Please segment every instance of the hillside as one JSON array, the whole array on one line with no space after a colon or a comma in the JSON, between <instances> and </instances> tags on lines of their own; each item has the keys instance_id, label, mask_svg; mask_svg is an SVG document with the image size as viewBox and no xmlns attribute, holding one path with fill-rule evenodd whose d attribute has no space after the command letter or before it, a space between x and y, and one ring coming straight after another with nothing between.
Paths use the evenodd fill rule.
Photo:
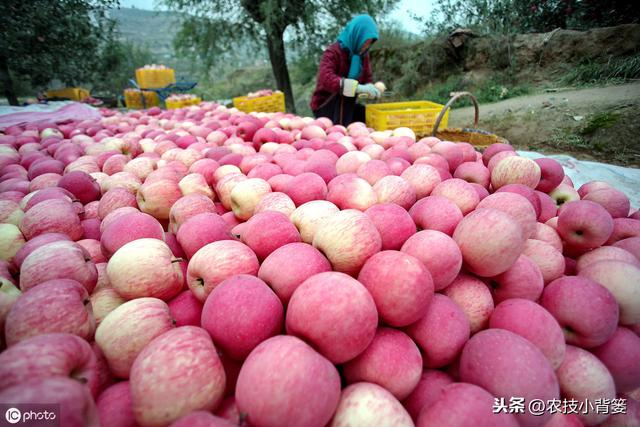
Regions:
<instances>
[{"instance_id":1,"label":"hillside","mask_svg":"<svg viewBox=\"0 0 640 427\"><path fill-rule=\"evenodd\" d=\"M172 12L143 10L132 8L122 8L111 11L111 16L116 22L119 39L125 41L133 43L139 46L146 46L158 61L167 62L175 62L175 56L173 46L173 39L179 30L181 21L180 14Z\"/></svg>"}]
</instances>

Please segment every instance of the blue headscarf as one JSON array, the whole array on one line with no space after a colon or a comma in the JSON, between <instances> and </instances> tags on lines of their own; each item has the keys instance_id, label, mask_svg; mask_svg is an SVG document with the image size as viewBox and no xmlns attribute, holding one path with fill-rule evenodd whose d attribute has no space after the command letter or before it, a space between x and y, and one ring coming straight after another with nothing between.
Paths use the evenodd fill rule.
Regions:
<instances>
[{"instance_id":1,"label":"blue headscarf","mask_svg":"<svg viewBox=\"0 0 640 427\"><path fill-rule=\"evenodd\" d=\"M362 69L362 64L360 55L360 51L365 41L369 39L377 40L379 36L376 24L369 15L358 15L350 21L338 37L338 41L342 47L348 50L351 61L349 72L347 77L351 79L356 79L361 75Z\"/></svg>"}]
</instances>

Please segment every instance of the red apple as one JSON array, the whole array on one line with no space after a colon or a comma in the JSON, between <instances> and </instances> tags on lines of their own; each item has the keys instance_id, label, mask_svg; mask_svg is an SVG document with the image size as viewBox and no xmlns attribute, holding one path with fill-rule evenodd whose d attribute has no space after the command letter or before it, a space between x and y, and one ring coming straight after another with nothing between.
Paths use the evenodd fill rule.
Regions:
<instances>
[{"instance_id":1,"label":"red apple","mask_svg":"<svg viewBox=\"0 0 640 427\"><path fill-rule=\"evenodd\" d=\"M37 204L26 212L20 224L20 229L27 240L45 233L61 233L66 234L73 240L78 240L82 238L83 230L78 215L74 209L73 205L68 201L59 199L50 199Z\"/></svg>"},{"instance_id":2,"label":"red apple","mask_svg":"<svg viewBox=\"0 0 640 427\"><path fill-rule=\"evenodd\" d=\"M364 211L378 202L378 196L372 186L365 180L354 175L340 175L330 182L328 187L327 200L342 209L356 209Z\"/></svg>"},{"instance_id":3,"label":"red apple","mask_svg":"<svg viewBox=\"0 0 640 427\"><path fill-rule=\"evenodd\" d=\"M417 385L410 395L402 402L403 405L414 421L417 421L420 412L431 406L442 394L445 387L453 382L453 379L447 374L439 370L425 369L422 374L421 378Z\"/></svg>"},{"instance_id":4,"label":"red apple","mask_svg":"<svg viewBox=\"0 0 640 427\"><path fill-rule=\"evenodd\" d=\"M618 260L603 260L589 265L579 271L579 276L593 280L608 289L618 302L619 308L620 324L625 325L634 325L640 323L640 267Z\"/></svg>"},{"instance_id":5,"label":"red apple","mask_svg":"<svg viewBox=\"0 0 640 427\"><path fill-rule=\"evenodd\" d=\"M331 263L334 270L349 274L356 275L369 257L381 249L381 237L374 224L364 213L352 209L348 209L336 213L323 220L317 228L313 238L313 246L321 250Z\"/></svg>"},{"instance_id":6,"label":"red apple","mask_svg":"<svg viewBox=\"0 0 640 427\"><path fill-rule=\"evenodd\" d=\"M43 404L48 405L59 405L55 420L58 425L68 427L75 427L96 426L100 424L94 401L87 387L79 382L69 378L46 378L27 382L8 388L0 392L0 401L10 407L21 405ZM50 411L48 417L53 416ZM40 412L42 416L46 415ZM47 423L48 421L41 421Z\"/></svg>"},{"instance_id":7,"label":"red apple","mask_svg":"<svg viewBox=\"0 0 640 427\"><path fill-rule=\"evenodd\" d=\"M356 280L342 273L328 272L314 275L301 284L294 292L289 302L286 317L287 334L298 336L313 344L323 355L336 364L345 362L352 359L365 350L374 337L378 321L375 302L365 287ZM348 306L340 302L349 301Z\"/></svg>"},{"instance_id":8,"label":"red apple","mask_svg":"<svg viewBox=\"0 0 640 427\"><path fill-rule=\"evenodd\" d=\"M504 159L497 163L491 173L491 184L494 189L498 189L503 186L509 184L522 184L534 189L538 186L541 178L541 168L536 162L530 159L518 156L511 156Z\"/></svg>"},{"instance_id":9,"label":"red apple","mask_svg":"<svg viewBox=\"0 0 640 427\"><path fill-rule=\"evenodd\" d=\"M489 327L508 330L525 338L538 347L548 360L553 369L558 369L565 356L565 339L561 327L553 316L540 305L532 301L519 298L513 298L504 301L496 306L490 318Z\"/></svg>"},{"instance_id":10,"label":"red apple","mask_svg":"<svg viewBox=\"0 0 640 427\"><path fill-rule=\"evenodd\" d=\"M584 348L591 348L605 343L615 332L619 317L618 306L614 296L607 289L595 282L584 277L566 276L553 281L547 285L540 300L541 305L554 316L562 328L568 344L578 345Z\"/></svg>"},{"instance_id":11,"label":"red apple","mask_svg":"<svg viewBox=\"0 0 640 427\"><path fill-rule=\"evenodd\" d=\"M640 261L640 237L630 237L618 241L613 244L613 246L621 248L633 254ZM20 251L16 255L16 260L21 252Z\"/></svg>"},{"instance_id":12,"label":"red apple","mask_svg":"<svg viewBox=\"0 0 640 427\"><path fill-rule=\"evenodd\" d=\"M425 366L431 368L441 368L453 362L459 355L470 334L470 323L465 313L458 305L445 295L436 293L426 310L425 315L416 322L404 329L410 337L416 342L422 351Z\"/></svg>"},{"instance_id":13,"label":"red apple","mask_svg":"<svg viewBox=\"0 0 640 427\"><path fill-rule=\"evenodd\" d=\"M613 246L603 246L586 253L578 258L576 267L576 271L579 272L588 266L599 261L610 260L614 260L621 261L640 267L640 261L631 253L623 249Z\"/></svg>"},{"instance_id":14,"label":"red apple","mask_svg":"<svg viewBox=\"0 0 640 427\"><path fill-rule=\"evenodd\" d=\"M274 292L261 280L255 277L247 275L237 275L225 280L215 287L205 302L202 313L202 326L211 336L219 347L227 354L233 358L239 360L245 359L257 345L269 338L276 335L282 330L284 315L282 304Z\"/></svg>"},{"instance_id":15,"label":"red apple","mask_svg":"<svg viewBox=\"0 0 640 427\"><path fill-rule=\"evenodd\" d=\"M308 172L296 176L288 182L283 192L289 196L296 206L299 206L313 200L324 200L327 196L327 187L325 182L319 174Z\"/></svg>"},{"instance_id":16,"label":"red apple","mask_svg":"<svg viewBox=\"0 0 640 427\"><path fill-rule=\"evenodd\" d=\"M589 192L589 193L583 196L582 200L588 200L599 204L607 210L613 218L625 218L629 215L630 207L630 202L628 197L622 192L613 188L608 188Z\"/></svg>"},{"instance_id":17,"label":"red apple","mask_svg":"<svg viewBox=\"0 0 640 427\"><path fill-rule=\"evenodd\" d=\"M139 188L137 194L137 203L140 210L145 213L149 214L158 219L169 219L170 215L170 210L174 203L182 197L182 193L177 182L167 179L163 179L156 181L150 183L148 179Z\"/></svg>"},{"instance_id":18,"label":"red apple","mask_svg":"<svg viewBox=\"0 0 640 427\"><path fill-rule=\"evenodd\" d=\"M168 301L179 293L183 287L183 273L176 259L167 244L160 240L151 238L142 238L127 243L118 249L109 260L107 267L107 274L110 282L115 290L126 299L131 299L145 297L153 297Z\"/></svg>"},{"instance_id":19,"label":"red apple","mask_svg":"<svg viewBox=\"0 0 640 427\"><path fill-rule=\"evenodd\" d=\"M485 165L487 165L491 158L498 153L502 151L516 151L510 144L499 143L495 143L497 144L492 144L483 151L482 160Z\"/></svg>"},{"instance_id":20,"label":"red apple","mask_svg":"<svg viewBox=\"0 0 640 427\"><path fill-rule=\"evenodd\" d=\"M184 250L188 258L192 258L195 253L206 244L221 240L229 240L233 239L228 225L220 216L214 213L202 213L191 217L184 222L180 227L177 234L177 238L180 245Z\"/></svg>"},{"instance_id":21,"label":"red apple","mask_svg":"<svg viewBox=\"0 0 640 427\"><path fill-rule=\"evenodd\" d=\"M479 198L478 194L472 186L467 182L461 179L453 178L442 182L434 188L431 194L434 196L440 196L448 198L456 204L461 211L463 215L465 215L475 209L479 202Z\"/></svg>"},{"instance_id":22,"label":"red apple","mask_svg":"<svg viewBox=\"0 0 640 427\"><path fill-rule=\"evenodd\" d=\"M363 266L358 276L358 280L364 285L373 297L380 318L389 325L397 327L406 326L418 320L423 316L432 298L434 286L429 272L418 259L406 253L395 251L382 251L370 257ZM403 266L400 271L397 266Z\"/></svg>"},{"instance_id":23,"label":"red apple","mask_svg":"<svg viewBox=\"0 0 640 427\"><path fill-rule=\"evenodd\" d=\"M239 412L246 414L247 420L253 424L268 427L294 427L298 426L321 427L328 423L336 410L340 396L340 378L337 370L332 364L300 339L289 336L276 336L265 341L256 347L248 357L240 370L235 395ZM317 395L311 402L307 397L311 394ZM270 373L266 380L265 373Z\"/></svg>"},{"instance_id":24,"label":"red apple","mask_svg":"<svg viewBox=\"0 0 640 427\"><path fill-rule=\"evenodd\" d=\"M95 330L95 320L92 314L87 291L81 284L73 280L65 279L57 279L42 283L21 295L11 307L5 321L5 337L8 346L38 335L54 332L65 332L74 334L88 340L92 338Z\"/></svg>"},{"instance_id":25,"label":"red apple","mask_svg":"<svg viewBox=\"0 0 640 427\"><path fill-rule=\"evenodd\" d=\"M562 181L565 175L561 164L556 160L549 158L540 158L533 161L540 167L541 173L541 177L540 181L536 187L536 189L544 193L548 193L557 187Z\"/></svg>"},{"instance_id":26,"label":"red apple","mask_svg":"<svg viewBox=\"0 0 640 427\"><path fill-rule=\"evenodd\" d=\"M339 212L339 208L330 202L322 200L318 200L305 203L294 210L290 217L291 222L296 226L301 235L302 241L311 244L315 235L317 229L322 221L335 213Z\"/></svg>"},{"instance_id":27,"label":"red apple","mask_svg":"<svg viewBox=\"0 0 640 427\"><path fill-rule=\"evenodd\" d=\"M247 246L240 242L232 240L221 240L206 245L196 252L190 260L188 266L187 280L189 288L200 301L204 302L213 289L225 279L238 274L256 275L259 268L259 262L254 252Z\"/></svg>"},{"instance_id":28,"label":"red apple","mask_svg":"<svg viewBox=\"0 0 640 427\"><path fill-rule=\"evenodd\" d=\"M623 327L618 327L616 331L607 342L597 347L589 350L604 363L613 377L618 392L630 392L640 387L640 365L637 361L640 356L640 337L631 330Z\"/></svg>"},{"instance_id":29,"label":"red apple","mask_svg":"<svg viewBox=\"0 0 640 427\"><path fill-rule=\"evenodd\" d=\"M490 291L486 284L480 280L470 275L464 274L460 274L448 287L444 289L443 293L450 298L463 309L469 320L472 334L484 329L488 323L491 314L494 308L494 302Z\"/></svg>"},{"instance_id":30,"label":"red apple","mask_svg":"<svg viewBox=\"0 0 640 427\"><path fill-rule=\"evenodd\" d=\"M419 229L433 230L440 231L448 235L452 235L457 226L462 219L463 215L459 207L452 201L445 197L432 195L416 202L409 212Z\"/></svg>"},{"instance_id":31,"label":"red apple","mask_svg":"<svg viewBox=\"0 0 640 427\"><path fill-rule=\"evenodd\" d=\"M143 238L153 238L163 240L164 236L164 232L161 225L155 218L150 215L139 212L125 214L113 220L104 230L101 241L102 252L109 258L120 248L131 241Z\"/></svg>"},{"instance_id":32,"label":"red apple","mask_svg":"<svg viewBox=\"0 0 640 427\"><path fill-rule=\"evenodd\" d=\"M245 230L242 235L242 241L253 250L260 260L263 260L276 249L286 244L290 243L301 242L301 237L296 228L287 217L287 216L279 212L268 211L256 214L247 221Z\"/></svg>"},{"instance_id":33,"label":"red apple","mask_svg":"<svg viewBox=\"0 0 640 427\"><path fill-rule=\"evenodd\" d=\"M372 186L383 177L388 176L392 174L391 170L387 163L381 160L377 160L373 159L359 166L356 172L359 177L367 181Z\"/></svg>"},{"instance_id":34,"label":"red apple","mask_svg":"<svg viewBox=\"0 0 640 427\"><path fill-rule=\"evenodd\" d=\"M331 266L322 253L312 246L304 243L290 243L280 247L271 253L263 262L257 275L268 284L278 296L283 304L287 304L291 296L297 287L308 278L316 274L324 272L331 271Z\"/></svg>"},{"instance_id":35,"label":"red apple","mask_svg":"<svg viewBox=\"0 0 640 427\"><path fill-rule=\"evenodd\" d=\"M567 399L574 399L580 402L588 401L593 402L605 399L609 401L616 398L616 390L614 381L606 366L595 356L589 352L580 348L569 345L566 350L566 355L561 365L557 368L556 372L563 396ZM595 411L587 411L587 413L582 412L578 414L579 419L588 425L597 425L609 417L608 413L599 413Z\"/></svg>"},{"instance_id":36,"label":"red apple","mask_svg":"<svg viewBox=\"0 0 640 427\"><path fill-rule=\"evenodd\" d=\"M480 209L466 216L456 227L453 238L459 246L466 266L474 273L483 277L492 277L504 272L509 269L523 252L526 239L521 226L511 215L494 209Z\"/></svg>"},{"instance_id":37,"label":"red apple","mask_svg":"<svg viewBox=\"0 0 640 427\"><path fill-rule=\"evenodd\" d=\"M558 399L560 395L558 380L548 360L538 348L527 340L512 332L500 329L489 329L478 333L469 340L463 349L460 361L460 376L462 381L469 382L485 389L494 396L509 399L515 396L524 398L527 403L533 399L541 399L545 402L552 399ZM525 405L525 412L514 415L522 426L533 426L542 425L552 415L548 413L533 415Z\"/></svg>"},{"instance_id":38,"label":"red apple","mask_svg":"<svg viewBox=\"0 0 640 427\"><path fill-rule=\"evenodd\" d=\"M482 164L474 161L468 161L461 164L456 169L453 175L454 178L462 179L470 183L475 183L480 185L485 188L489 187L491 173L490 173L489 169Z\"/></svg>"},{"instance_id":39,"label":"red apple","mask_svg":"<svg viewBox=\"0 0 640 427\"><path fill-rule=\"evenodd\" d=\"M131 405L131 393L129 381L123 381L112 385L103 391L97 399L96 404L100 419L100 425L104 427L108 426L119 427L136 427L137 425L133 413Z\"/></svg>"},{"instance_id":40,"label":"red apple","mask_svg":"<svg viewBox=\"0 0 640 427\"><path fill-rule=\"evenodd\" d=\"M93 262L86 251L78 244L68 241L57 241L41 246L29 254L22 263L21 267L20 286L24 292L44 282L55 279L72 279L83 285L89 292L93 291L97 281L97 271Z\"/></svg>"},{"instance_id":41,"label":"red apple","mask_svg":"<svg viewBox=\"0 0 640 427\"><path fill-rule=\"evenodd\" d=\"M195 326L183 326L164 333L149 343L136 358L131 369L130 383L133 413L137 422L141 425L166 425L196 410L213 411L222 401L225 385L225 373L214 345L206 331Z\"/></svg>"},{"instance_id":42,"label":"red apple","mask_svg":"<svg viewBox=\"0 0 640 427\"><path fill-rule=\"evenodd\" d=\"M536 263L530 258L525 255L521 255L510 269L503 273L490 279L489 283L491 286L495 302L499 303L512 298L519 298L533 301L537 301L544 289L544 279L540 269Z\"/></svg>"},{"instance_id":43,"label":"red apple","mask_svg":"<svg viewBox=\"0 0 640 427\"><path fill-rule=\"evenodd\" d=\"M169 308L165 302L156 298L139 298L126 302L113 310L106 316L97 328L95 339L108 362L111 373L120 378L129 378L131 367L135 359L145 346L156 337L173 328L173 320L170 315Z\"/></svg>"},{"instance_id":44,"label":"red apple","mask_svg":"<svg viewBox=\"0 0 640 427\"><path fill-rule=\"evenodd\" d=\"M466 383L453 383L442 388L437 398L426 407L420 411L417 422L417 427L425 427L431 425L466 425L501 426L515 427L519 425L512 413L494 413L495 404L495 398L484 389L475 385Z\"/></svg>"},{"instance_id":45,"label":"red apple","mask_svg":"<svg viewBox=\"0 0 640 427\"><path fill-rule=\"evenodd\" d=\"M416 231L416 226L408 212L399 205L392 203L386 204L376 204L365 211L365 213L372 221L380 234L382 241L382 250L399 250L409 237L410 238Z\"/></svg>"},{"instance_id":46,"label":"red apple","mask_svg":"<svg viewBox=\"0 0 640 427\"><path fill-rule=\"evenodd\" d=\"M178 199L171 207L169 213L169 222L170 220L168 231L172 232L176 234L183 223L193 216L204 213L215 213L216 211L213 201L208 197L202 194L189 194Z\"/></svg>"},{"instance_id":47,"label":"red apple","mask_svg":"<svg viewBox=\"0 0 640 427\"><path fill-rule=\"evenodd\" d=\"M406 398L416 386L420 379L422 371L422 358L419 350L415 343L403 332L389 328L379 328L372 342L361 354L344 365L344 375L349 384L363 381L380 385L390 392L399 400Z\"/></svg>"},{"instance_id":48,"label":"red apple","mask_svg":"<svg viewBox=\"0 0 640 427\"><path fill-rule=\"evenodd\" d=\"M132 194L124 188L114 188L105 193L100 200L98 208L98 217L102 220L110 213L119 208L128 207L138 208L138 204L136 200L136 196Z\"/></svg>"},{"instance_id":49,"label":"red apple","mask_svg":"<svg viewBox=\"0 0 640 427\"><path fill-rule=\"evenodd\" d=\"M540 213L538 217L538 221L545 222L557 215L557 208L556 201L547 194L537 191L536 190L536 194L540 202Z\"/></svg>"},{"instance_id":50,"label":"red apple","mask_svg":"<svg viewBox=\"0 0 640 427\"><path fill-rule=\"evenodd\" d=\"M349 386L343 389L338 406L332 421L329 427L341 427L345 426L356 427L364 427L376 425L386 425L400 427L414 427L411 417L396 398L384 388L368 382L360 382Z\"/></svg>"},{"instance_id":51,"label":"red apple","mask_svg":"<svg viewBox=\"0 0 640 427\"><path fill-rule=\"evenodd\" d=\"M84 340L76 335L65 333L50 333L32 337L16 344L0 354L0 390L20 384L35 380L58 377L74 379L87 386L94 396L98 393L98 377L96 369L96 359L90 345Z\"/></svg>"},{"instance_id":52,"label":"red apple","mask_svg":"<svg viewBox=\"0 0 640 427\"><path fill-rule=\"evenodd\" d=\"M190 290L185 290L170 301L168 303L171 316L175 323L177 327L189 325L194 326L200 326L203 305Z\"/></svg>"}]
</instances>

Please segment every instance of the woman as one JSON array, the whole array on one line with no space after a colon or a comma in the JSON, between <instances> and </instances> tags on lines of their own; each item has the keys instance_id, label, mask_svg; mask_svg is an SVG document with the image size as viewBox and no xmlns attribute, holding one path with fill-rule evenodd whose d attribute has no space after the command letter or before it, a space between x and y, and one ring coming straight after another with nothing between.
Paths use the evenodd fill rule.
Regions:
<instances>
[{"instance_id":1,"label":"woman","mask_svg":"<svg viewBox=\"0 0 640 427\"><path fill-rule=\"evenodd\" d=\"M380 97L381 93L372 83L372 73L368 51L370 47L378 38L377 26L369 15L358 15L350 21L339 36L336 43L329 46L324 52L320 63L316 87L312 97L310 105L315 117L327 117L335 123L346 126L353 122L365 122L365 106L357 103L356 98L360 95L375 99Z\"/></svg>"}]
</instances>

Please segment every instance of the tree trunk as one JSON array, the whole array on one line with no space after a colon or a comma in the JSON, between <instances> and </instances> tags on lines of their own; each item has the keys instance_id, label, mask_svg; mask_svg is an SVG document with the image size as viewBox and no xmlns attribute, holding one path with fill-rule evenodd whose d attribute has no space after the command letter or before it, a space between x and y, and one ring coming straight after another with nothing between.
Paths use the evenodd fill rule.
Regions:
<instances>
[{"instance_id":1,"label":"tree trunk","mask_svg":"<svg viewBox=\"0 0 640 427\"><path fill-rule=\"evenodd\" d=\"M17 97L14 91L13 84L9 71L7 60L4 56L0 55L0 81L2 84L4 94L8 101L9 105L15 106L19 105Z\"/></svg>"},{"instance_id":2,"label":"tree trunk","mask_svg":"<svg viewBox=\"0 0 640 427\"><path fill-rule=\"evenodd\" d=\"M284 92L287 111L292 113L296 113L295 105L286 58L283 34L284 36L284 29L273 29L267 29L267 42L269 55L273 74L276 81L277 88Z\"/></svg>"}]
</instances>

